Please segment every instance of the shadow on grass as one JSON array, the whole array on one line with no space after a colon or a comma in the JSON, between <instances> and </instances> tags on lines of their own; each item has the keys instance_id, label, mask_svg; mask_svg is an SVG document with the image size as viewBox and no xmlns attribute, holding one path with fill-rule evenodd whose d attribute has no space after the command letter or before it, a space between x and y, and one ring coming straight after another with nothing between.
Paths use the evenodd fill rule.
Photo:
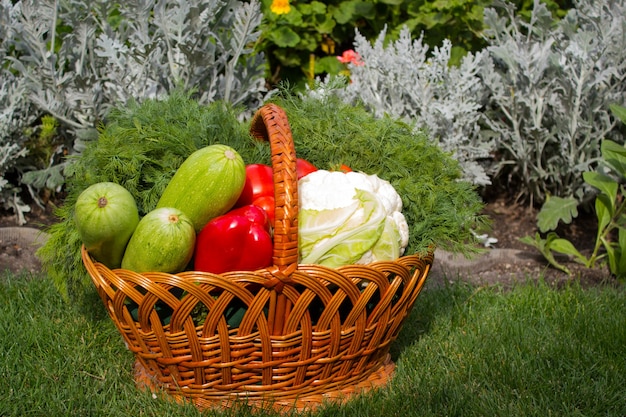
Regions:
<instances>
[{"instance_id":1,"label":"shadow on grass","mask_svg":"<svg viewBox=\"0 0 626 417\"><path fill-rule=\"evenodd\" d=\"M447 282L443 285L439 284L431 284L427 283L418 297L397 338L391 346L390 352L393 362L397 361L402 352L417 342L430 331L431 326L437 317L445 316L450 316L453 310L457 309L459 305L464 304L478 288L470 284L458 281L458 282Z\"/></svg>"}]
</instances>

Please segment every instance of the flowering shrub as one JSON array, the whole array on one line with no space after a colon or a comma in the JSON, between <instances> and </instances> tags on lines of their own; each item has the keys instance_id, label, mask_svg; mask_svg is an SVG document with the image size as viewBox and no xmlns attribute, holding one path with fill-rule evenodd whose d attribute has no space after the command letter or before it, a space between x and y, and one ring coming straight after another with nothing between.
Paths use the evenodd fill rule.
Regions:
<instances>
[{"instance_id":1,"label":"flowering shrub","mask_svg":"<svg viewBox=\"0 0 626 417\"><path fill-rule=\"evenodd\" d=\"M352 64L358 66L364 65L363 61L358 53L351 49L343 52L343 54L337 57L339 61L340 62L344 64Z\"/></svg>"},{"instance_id":2,"label":"flowering shrub","mask_svg":"<svg viewBox=\"0 0 626 417\"><path fill-rule=\"evenodd\" d=\"M303 84L322 74L336 74L344 70L343 66L338 66L334 56L353 48L356 30L368 40L373 40L385 29L388 40L397 40L404 26L417 38L422 33L424 44L439 45L447 39L452 42L450 62L457 65L465 53L478 51L487 44L482 36L484 8L492 4L493 0L453 0L432 2L409 0L336 0L321 1L312 0L262 0L264 17L262 39L258 46L258 50L265 52L269 59L269 81L275 84L286 79L293 85ZM564 15L563 9L570 8L570 1L543 0L549 10L559 16ZM518 10L525 15L532 7L534 2L527 0L515 0Z\"/></svg>"}]
</instances>

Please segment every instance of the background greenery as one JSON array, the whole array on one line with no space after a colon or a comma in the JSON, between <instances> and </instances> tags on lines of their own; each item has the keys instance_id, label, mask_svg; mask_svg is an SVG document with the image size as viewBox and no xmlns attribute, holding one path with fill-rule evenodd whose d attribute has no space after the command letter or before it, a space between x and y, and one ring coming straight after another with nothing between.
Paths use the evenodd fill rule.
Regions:
<instances>
[{"instance_id":1,"label":"background greenery","mask_svg":"<svg viewBox=\"0 0 626 417\"><path fill-rule=\"evenodd\" d=\"M573 2L428 2L392 0L291 1L287 14L275 14L270 1L153 0L120 3L75 1L68 3L51 0L0 3L0 71L4 82L0 87L0 199L3 210L15 213L21 225L32 205L62 202L70 191L65 179L74 172L71 163L99 136L97 132L113 119L111 109L171 95L175 88L185 88L202 107L222 100L234 107L237 120L246 120L257 107L277 93L276 85L293 87L297 94L321 97L333 93L350 105L362 105L377 118L398 118L419 136L424 134L460 163L464 180L480 186L485 195L500 193L536 207L550 196L573 197L583 206L593 200L595 191L583 183L582 174L600 167L600 142L607 138L623 145L625 130L608 108L624 102L626 95L626 52L623 47L626 13L624 0L577 1ZM364 65L339 63L335 56L353 47L361 57ZM332 87L335 79L312 76L336 73L349 75L342 88Z\"/></svg>"},{"instance_id":2,"label":"background greenery","mask_svg":"<svg viewBox=\"0 0 626 417\"><path fill-rule=\"evenodd\" d=\"M274 85L281 81L286 81L293 85L301 85L319 74L338 74L344 68L336 61L336 56L353 47L356 31L370 40L375 39L385 28L390 42L396 40L403 26L407 27L415 38L424 35L424 44L440 46L444 39L450 39L453 45L451 63L458 64L461 57L469 51L477 51L486 46L483 36L483 15L485 7L492 5L493 0L461 0L439 1L407 0L365 0L291 1L290 13L278 15L269 10L273 0L262 0L264 20L261 27L262 35L257 50L263 51L268 57L268 80ZM562 17L572 5L572 1L558 1L548 0L544 2L555 17ZM533 7L533 0L515 0L514 4L520 14L528 16Z\"/></svg>"},{"instance_id":3,"label":"background greenery","mask_svg":"<svg viewBox=\"0 0 626 417\"><path fill-rule=\"evenodd\" d=\"M111 107L166 94L178 86L193 87L195 97L204 105L220 98L245 107L241 117L247 117L276 85L286 83L301 90L310 85L313 77L346 72L349 68L335 58L343 52L353 48L357 32L372 42L385 30L385 43L398 40L403 27L427 46L438 49L447 38L451 44L449 63L452 67L469 53L481 50L486 44L483 14L486 8L499 2L458 0L443 2L400 0L291 1L289 13L278 15L271 11L271 0L245 2L230 0L220 3L203 0L153 1L146 5L134 1L123 3L77 1L72 4L50 0L39 2L23 0L0 4L0 71L5 82L0 87L0 203L5 211L14 212L21 224L32 205L43 206L64 196L66 157L80 153L87 142L95 138L97 125L105 120ZM555 19L561 18L573 5L571 1L542 1ZM537 2L526 0L512 3L519 15L527 18ZM475 152L467 148L460 155L467 154L477 173ZM455 142L458 136L433 139ZM414 123L423 125L419 117ZM482 183L486 175L479 173Z\"/></svg>"}]
</instances>

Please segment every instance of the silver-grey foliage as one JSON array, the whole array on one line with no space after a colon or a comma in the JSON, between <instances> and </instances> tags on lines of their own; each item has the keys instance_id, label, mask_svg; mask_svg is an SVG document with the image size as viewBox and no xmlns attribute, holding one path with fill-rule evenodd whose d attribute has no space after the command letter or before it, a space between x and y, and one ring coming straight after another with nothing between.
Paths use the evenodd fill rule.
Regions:
<instances>
[{"instance_id":1,"label":"silver-grey foliage","mask_svg":"<svg viewBox=\"0 0 626 417\"><path fill-rule=\"evenodd\" d=\"M485 23L489 28L486 33L490 44L487 48L490 59L481 73L490 98L484 120L496 139L503 159L499 162L498 171L522 183L520 197L540 203L549 195L583 199L585 194L582 173L590 169L600 154L600 141L605 137L624 143L608 106L613 103L624 104L626 96L626 6L623 0L578 1L573 9L556 25L545 5L536 0L530 21L525 21L516 15L512 4L497 1L485 13Z\"/></svg>"},{"instance_id":2,"label":"silver-grey foliage","mask_svg":"<svg viewBox=\"0 0 626 417\"><path fill-rule=\"evenodd\" d=\"M17 160L26 156L27 151L19 140L20 132L35 121L35 115L31 110L31 106L26 97L26 91L25 80L17 76L3 64L0 68L0 199L1 206L5 209L12 209L16 214L20 222L24 222L24 213L28 211L29 207L23 203L18 194L20 189L13 183L4 178L4 174L13 168ZM15 41L16 30L12 24L20 10L9 0L3 0L0 4L0 61L4 62L5 58L10 54Z\"/></svg>"},{"instance_id":3,"label":"silver-grey foliage","mask_svg":"<svg viewBox=\"0 0 626 417\"><path fill-rule=\"evenodd\" d=\"M262 17L258 0L247 2L231 0L132 0L123 2L76 0L27 0L15 2L3 0L0 12L0 58L3 83L0 89L0 150L8 155L0 166L0 204L15 198L10 192L15 188L6 183L5 174L24 155L23 146L27 138L22 129L44 114L53 115L72 138L64 154L78 153L85 140L93 138L98 123L104 120L109 109L130 101L161 97L176 88L194 89L201 104L221 100L248 107L251 111L263 101L267 92L265 86L265 61L262 55L254 53L252 47L260 35L259 27ZM29 185L61 186L64 161L55 160L44 170L27 172L21 181Z\"/></svg>"},{"instance_id":4,"label":"silver-grey foliage","mask_svg":"<svg viewBox=\"0 0 626 417\"><path fill-rule=\"evenodd\" d=\"M447 40L439 47L431 48L420 39L412 40L406 28L396 41L385 43L385 31L372 44L357 33L355 48L362 62L349 64L351 83L340 94L347 101L360 100L376 114L399 117L429 131L431 137L458 159L468 180L480 185L487 184L496 177L505 182L510 180L518 190L520 199L540 203L549 195L584 197L587 192L581 175L596 163L601 139L608 138L624 143L609 104L624 104L626 95L626 8L624 0L577 1L562 21L556 21L543 3L535 0L530 21L518 15L512 3L497 0L485 12L486 38L490 44L483 50L466 56L458 66L449 66L450 44Z\"/></svg>"},{"instance_id":5,"label":"silver-grey foliage","mask_svg":"<svg viewBox=\"0 0 626 417\"><path fill-rule=\"evenodd\" d=\"M401 31L398 39L386 44L384 30L372 44L357 32L354 45L362 64L350 64L350 81L345 90L339 92L345 101L359 100L378 116L388 115L413 122L417 129L425 129L433 140L438 142L443 150L452 152L461 165L467 180L483 185L489 184L490 180L481 162L488 157L494 145L480 137L479 122L483 89L479 75L483 53L468 54L457 67L449 64L452 44L448 39L439 47L431 48L420 38L413 40L410 32L406 27Z\"/></svg>"}]
</instances>

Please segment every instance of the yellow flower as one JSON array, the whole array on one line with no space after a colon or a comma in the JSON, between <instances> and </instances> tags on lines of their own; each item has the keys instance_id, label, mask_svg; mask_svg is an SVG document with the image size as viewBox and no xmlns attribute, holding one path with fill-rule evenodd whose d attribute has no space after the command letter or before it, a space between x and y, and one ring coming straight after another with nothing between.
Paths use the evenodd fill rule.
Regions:
<instances>
[{"instance_id":1,"label":"yellow flower","mask_svg":"<svg viewBox=\"0 0 626 417\"><path fill-rule=\"evenodd\" d=\"M289 13L290 9L290 7L289 0L273 0L270 9L273 13L280 15L281 14L285 14Z\"/></svg>"}]
</instances>

